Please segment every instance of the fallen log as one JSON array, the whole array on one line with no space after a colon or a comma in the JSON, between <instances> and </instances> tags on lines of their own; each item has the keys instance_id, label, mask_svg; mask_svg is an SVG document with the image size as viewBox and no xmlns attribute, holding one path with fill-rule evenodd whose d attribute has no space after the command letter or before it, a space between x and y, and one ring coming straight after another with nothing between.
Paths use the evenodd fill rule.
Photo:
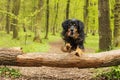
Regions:
<instances>
[{"instance_id":1,"label":"fallen log","mask_svg":"<svg viewBox=\"0 0 120 80\"><path fill-rule=\"evenodd\" d=\"M56 54L54 53L28 53L24 54L21 49L22 48L17 49L13 48L12 49L8 50L10 49L0 49L0 65L6 65L21 66L25 66L29 67L34 66L38 67L39 66L43 66L58 67L67 68L71 67L86 68L93 68L102 67L115 66L120 64L120 50L115 50L103 52L90 54L84 54L81 56L80 57L75 55L71 53Z\"/></svg>"},{"instance_id":2,"label":"fallen log","mask_svg":"<svg viewBox=\"0 0 120 80\"><path fill-rule=\"evenodd\" d=\"M90 68L105 67L119 65L120 63L120 50L114 50L110 51L104 52L89 54L83 54L83 55L79 57L73 54L66 53L64 54L49 54L45 53L47 54L43 53L44 54L36 53L32 53L20 55L17 56L17 62L19 62L19 66L44 66L59 67L68 68L66 67L71 67L86 68Z\"/></svg>"},{"instance_id":3,"label":"fallen log","mask_svg":"<svg viewBox=\"0 0 120 80\"><path fill-rule=\"evenodd\" d=\"M11 48L0 48L0 65L17 65L18 64L17 60L17 56L23 54L22 48L18 47L15 47Z\"/></svg>"}]
</instances>

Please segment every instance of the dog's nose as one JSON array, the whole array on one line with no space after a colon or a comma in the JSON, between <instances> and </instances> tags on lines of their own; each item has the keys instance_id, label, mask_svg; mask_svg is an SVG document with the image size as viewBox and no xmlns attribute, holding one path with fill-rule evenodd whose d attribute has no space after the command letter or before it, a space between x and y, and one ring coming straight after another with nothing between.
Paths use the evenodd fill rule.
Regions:
<instances>
[{"instance_id":1,"label":"dog's nose","mask_svg":"<svg viewBox=\"0 0 120 80\"><path fill-rule=\"evenodd\" d=\"M72 33L74 29L74 26L71 26L70 30L71 30Z\"/></svg>"},{"instance_id":2,"label":"dog's nose","mask_svg":"<svg viewBox=\"0 0 120 80\"><path fill-rule=\"evenodd\" d=\"M73 29L71 29L71 32L73 32Z\"/></svg>"}]
</instances>

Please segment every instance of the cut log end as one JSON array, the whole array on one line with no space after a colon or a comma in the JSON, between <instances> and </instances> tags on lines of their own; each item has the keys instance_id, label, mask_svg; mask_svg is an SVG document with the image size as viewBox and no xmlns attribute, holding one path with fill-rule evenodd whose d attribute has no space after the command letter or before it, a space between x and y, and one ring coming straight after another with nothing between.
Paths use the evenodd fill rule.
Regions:
<instances>
[{"instance_id":1,"label":"cut log end","mask_svg":"<svg viewBox=\"0 0 120 80\"><path fill-rule=\"evenodd\" d=\"M17 60L17 56L20 55L24 54L23 53L22 48L18 47L15 47L11 48L0 48L0 64L3 65L15 65L19 62L15 61Z\"/></svg>"}]
</instances>

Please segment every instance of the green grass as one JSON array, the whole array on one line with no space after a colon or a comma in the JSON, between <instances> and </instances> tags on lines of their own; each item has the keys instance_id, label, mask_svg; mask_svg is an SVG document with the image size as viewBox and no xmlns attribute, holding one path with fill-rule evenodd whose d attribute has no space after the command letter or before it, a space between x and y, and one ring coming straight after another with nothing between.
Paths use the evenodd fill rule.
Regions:
<instances>
[{"instance_id":1,"label":"green grass","mask_svg":"<svg viewBox=\"0 0 120 80\"><path fill-rule=\"evenodd\" d=\"M52 36L54 35L49 34L49 39L44 39L44 34L43 32L41 38L43 38L42 41L42 43L33 42L33 40L34 34L30 32L24 33L25 32L19 32L19 39L18 40L14 39L12 39L12 33L8 34L4 33L6 32L1 31L0 34L0 47L22 47L24 52L45 52L49 50L50 46L47 44L52 41L59 40L60 39L60 35L58 33L57 36ZM30 33L28 34L32 36L30 37L28 37L25 45L25 35L28 33Z\"/></svg>"},{"instance_id":2,"label":"green grass","mask_svg":"<svg viewBox=\"0 0 120 80\"><path fill-rule=\"evenodd\" d=\"M19 38L18 40L14 39L12 39L12 33L8 34L7 35L4 31L0 31L0 47L22 47L24 52L46 52L50 49L50 45L47 43L51 42L58 41L61 39L60 33L57 33L56 36L53 36L50 32L49 35L48 39L44 39L44 37L45 33L41 33L42 43L33 42L34 33L33 35L33 33L29 31L27 33L21 32L23 31L19 32ZM98 51L98 40L99 38L97 34L94 36L91 35L91 34L88 34L88 36L86 38L85 44L85 48L89 48L94 50L97 51ZM27 34L32 36L30 37L28 37L25 45L25 35Z\"/></svg>"},{"instance_id":3,"label":"green grass","mask_svg":"<svg viewBox=\"0 0 120 80\"><path fill-rule=\"evenodd\" d=\"M98 50L98 48L99 44L98 46L99 42L99 37L97 33L95 36L94 36L90 34L89 33L85 39L85 48L87 48L94 49L97 53Z\"/></svg>"},{"instance_id":4,"label":"green grass","mask_svg":"<svg viewBox=\"0 0 120 80\"><path fill-rule=\"evenodd\" d=\"M53 36L52 33L49 33L48 39L44 39L45 33L41 33L42 43L33 42L34 33L30 31L29 31L26 33L25 33L21 31L19 33L19 38L18 40L14 39L12 39L12 33L8 34L4 33L6 32L0 31L0 47L22 47L24 52L47 52L50 48L49 42L52 42L61 40L61 37L60 32L55 35L57 36ZM94 36L90 34L89 33L85 39L86 40L85 43L85 48L87 48L95 50L97 52L99 51L99 47L98 49L99 43L99 37L97 33L95 36ZM28 37L25 45L25 35L27 34L32 36L30 37Z\"/></svg>"}]
</instances>

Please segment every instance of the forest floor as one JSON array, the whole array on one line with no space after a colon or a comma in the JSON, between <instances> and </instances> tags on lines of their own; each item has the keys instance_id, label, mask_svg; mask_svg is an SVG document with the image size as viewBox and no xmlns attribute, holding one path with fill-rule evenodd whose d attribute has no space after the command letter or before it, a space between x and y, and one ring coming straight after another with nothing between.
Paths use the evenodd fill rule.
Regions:
<instances>
[{"instance_id":1,"label":"forest floor","mask_svg":"<svg viewBox=\"0 0 120 80\"><path fill-rule=\"evenodd\" d=\"M73 68L65 68L49 67L44 66L40 67L17 67L9 66L16 69L19 69L21 74L22 74L22 77L18 78L20 79L1 78L0 80L93 80L90 78L94 77L99 71L102 71L98 69L100 68L87 68L83 69ZM49 51L47 52L49 53L53 53L64 54L66 53L64 53L60 50L62 45L63 45L63 41L62 40L58 40L60 41L52 42L49 43L51 47ZM87 52L91 53L95 52L95 50L88 48L86 48L85 53L89 53Z\"/></svg>"}]
</instances>

